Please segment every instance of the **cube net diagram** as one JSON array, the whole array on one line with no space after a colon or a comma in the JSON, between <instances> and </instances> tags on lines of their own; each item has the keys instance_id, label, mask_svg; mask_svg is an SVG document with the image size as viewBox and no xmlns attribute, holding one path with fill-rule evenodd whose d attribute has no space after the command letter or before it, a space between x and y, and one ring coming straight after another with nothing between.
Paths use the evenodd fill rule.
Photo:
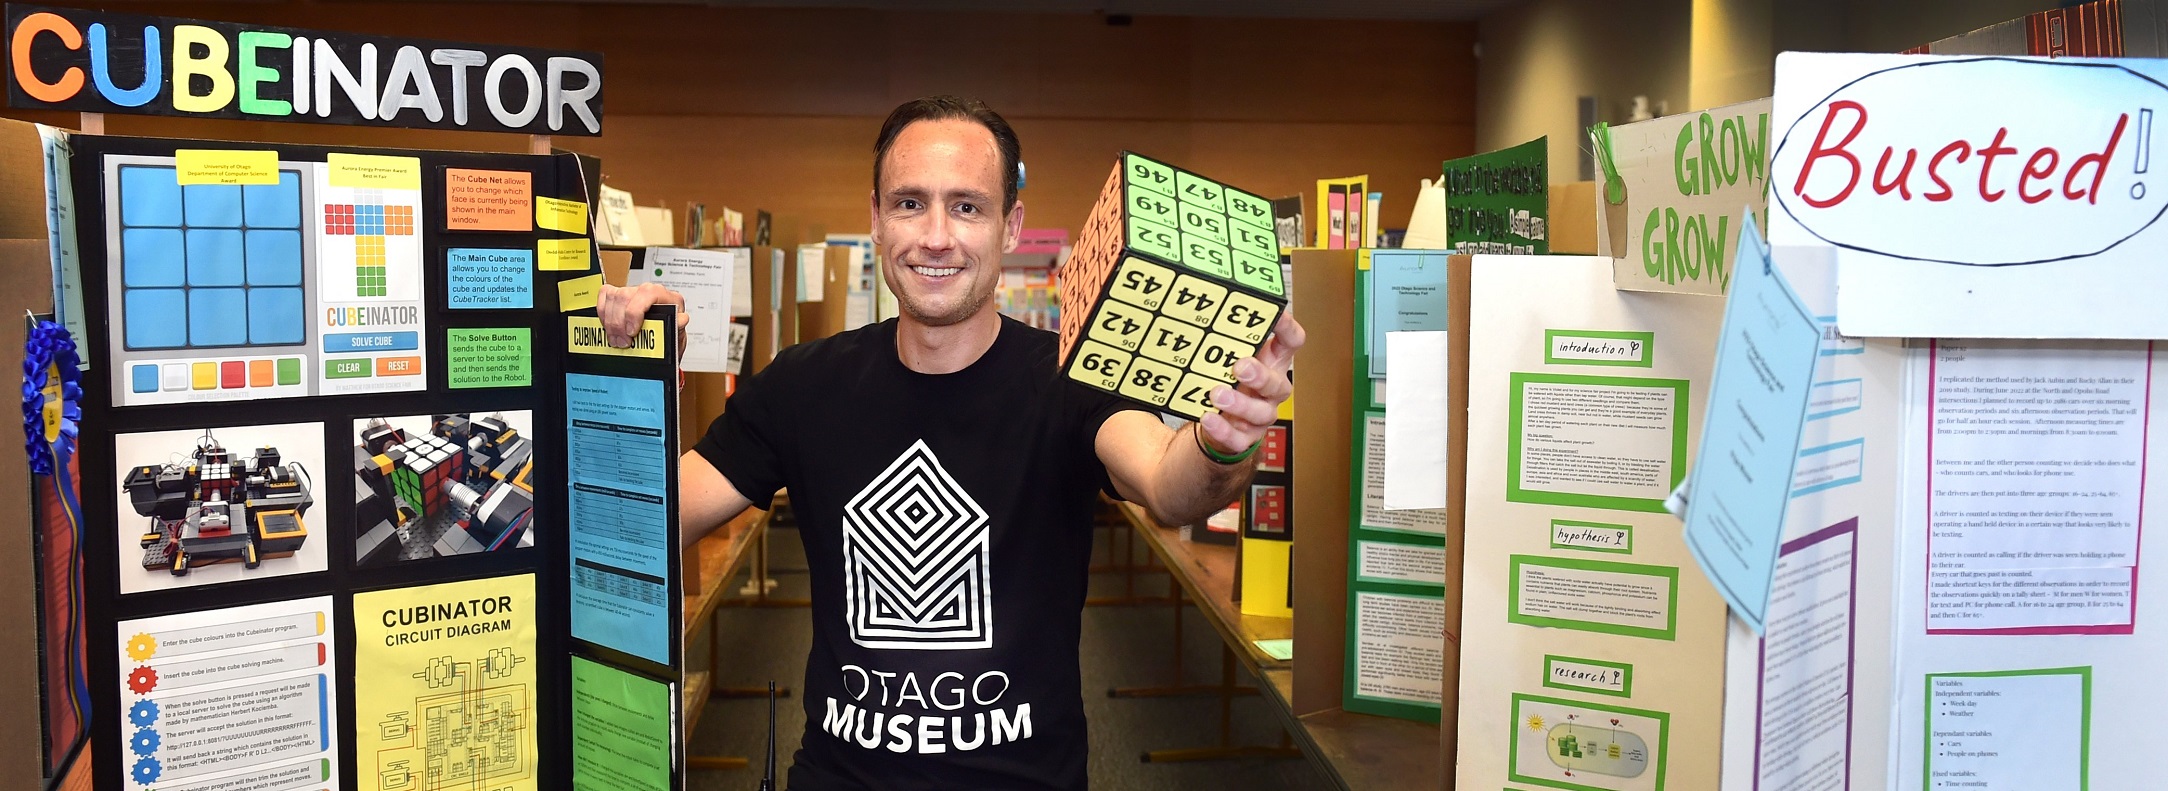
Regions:
<instances>
[{"instance_id":1,"label":"cube net diagram","mask_svg":"<svg viewBox=\"0 0 2168 791\"><path fill-rule=\"evenodd\" d=\"M1270 204L1262 198L1139 154L1123 152L1060 274L1062 372L1079 383L1194 419L1213 411L1208 394L1221 383L1233 384L1233 363L1253 354L1269 333L1287 304Z\"/></svg>"}]
</instances>

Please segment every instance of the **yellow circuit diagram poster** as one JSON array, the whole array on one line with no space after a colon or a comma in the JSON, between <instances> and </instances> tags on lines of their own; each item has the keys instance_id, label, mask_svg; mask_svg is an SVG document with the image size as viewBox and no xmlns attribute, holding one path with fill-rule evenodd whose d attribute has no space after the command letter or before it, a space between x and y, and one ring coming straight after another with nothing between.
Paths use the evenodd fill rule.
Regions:
<instances>
[{"instance_id":1,"label":"yellow circuit diagram poster","mask_svg":"<svg viewBox=\"0 0 2168 791\"><path fill-rule=\"evenodd\" d=\"M536 730L535 580L532 574L519 575L360 593L354 596L356 755L361 788L382 791L533 791L536 787Z\"/></svg>"}]
</instances>

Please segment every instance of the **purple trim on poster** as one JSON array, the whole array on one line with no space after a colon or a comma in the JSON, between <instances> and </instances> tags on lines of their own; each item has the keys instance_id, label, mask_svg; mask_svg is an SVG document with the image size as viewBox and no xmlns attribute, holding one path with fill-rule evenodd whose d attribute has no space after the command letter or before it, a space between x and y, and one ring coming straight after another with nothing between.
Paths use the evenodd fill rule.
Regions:
<instances>
[{"instance_id":1,"label":"purple trim on poster","mask_svg":"<svg viewBox=\"0 0 2168 791\"><path fill-rule=\"evenodd\" d=\"M1855 684L1855 666L1857 634L1858 519L1854 517L1786 543L1780 547L1779 559L1823 542L1844 536L1849 538L1850 575L1847 622L1845 726L1844 743L1845 791L1851 788L1851 747L1853 736L1853 706L1856 701ZM1761 776L1763 705L1766 700L1766 648L1768 637L1766 633L1759 642L1757 658L1757 681L1755 756L1751 788L1757 791L1761 788Z\"/></svg>"}]
</instances>

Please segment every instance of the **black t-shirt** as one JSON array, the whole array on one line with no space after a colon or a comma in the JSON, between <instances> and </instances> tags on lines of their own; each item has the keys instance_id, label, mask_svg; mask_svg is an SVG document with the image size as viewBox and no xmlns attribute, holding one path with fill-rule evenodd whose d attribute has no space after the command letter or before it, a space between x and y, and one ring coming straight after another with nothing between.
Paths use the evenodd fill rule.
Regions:
<instances>
[{"instance_id":1,"label":"black t-shirt","mask_svg":"<svg viewBox=\"0 0 2168 791\"><path fill-rule=\"evenodd\" d=\"M1087 743L1078 656L1096 493L1111 486L1093 447L1097 429L1126 403L1058 377L1056 336L1003 317L997 340L979 360L955 374L931 375L910 371L897 357L895 320L788 348L764 371L744 381L696 449L753 503L766 509L778 488L788 488L810 566L814 635L802 693L808 725L788 778L793 789L874 788L1086 788Z\"/></svg>"}]
</instances>

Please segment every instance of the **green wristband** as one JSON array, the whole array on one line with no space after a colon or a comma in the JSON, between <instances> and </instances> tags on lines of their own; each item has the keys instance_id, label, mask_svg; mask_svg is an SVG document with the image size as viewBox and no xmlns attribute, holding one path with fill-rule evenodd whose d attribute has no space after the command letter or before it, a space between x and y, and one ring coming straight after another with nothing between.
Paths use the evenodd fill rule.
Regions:
<instances>
[{"instance_id":1,"label":"green wristband","mask_svg":"<svg viewBox=\"0 0 2168 791\"><path fill-rule=\"evenodd\" d=\"M1242 463L1253 455L1261 443L1253 443L1250 447L1239 454L1230 456L1220 453L1209 445L1202 436L1201 423L1193 423L1193 436L1201 452L1208 458L1217 463L1230 466Z\"/></svg>"}]
</instances>

